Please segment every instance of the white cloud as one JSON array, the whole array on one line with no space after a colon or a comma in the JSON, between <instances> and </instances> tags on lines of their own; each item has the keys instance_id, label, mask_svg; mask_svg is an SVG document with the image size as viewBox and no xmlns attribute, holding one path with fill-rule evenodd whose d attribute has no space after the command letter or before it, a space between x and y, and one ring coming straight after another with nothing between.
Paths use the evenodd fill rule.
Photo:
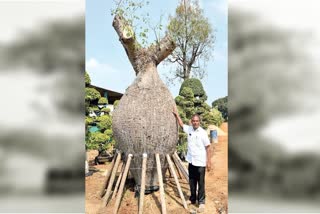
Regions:
<instances>
[{"instance_id":1,"label":"white cloud","mask_svg":"<svg viewBox=\"0 0 320 214\"><path fill-rule=\"evenodd\" d=\"M89 72L104 72L113 73L117 73L117 70L115 69L110 65L106 63L102 63L98 61L98 60L94 58L90 58L86 63L86 70Z\"/></svg>"}]
</instances>

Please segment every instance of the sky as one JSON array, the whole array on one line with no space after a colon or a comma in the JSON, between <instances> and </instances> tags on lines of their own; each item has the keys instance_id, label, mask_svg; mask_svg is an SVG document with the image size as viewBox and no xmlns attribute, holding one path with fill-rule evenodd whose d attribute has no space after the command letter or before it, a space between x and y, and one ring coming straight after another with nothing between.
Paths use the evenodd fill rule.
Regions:
<instances>
[{"instance_id":1,"label":"sky","mask_svg":"<svg viewBox=\"0 0 320 214\"><path fill-rule=\"evenodd\" d=\"M86 0L86 69L90 76L93 85L96 85L101 87L119 92L124 93L126 89L134 81L135 74L115 31L112 26L112 22L113 18L110 11L114 3L113 1L98 1ZM227 71L227 0L201 0L200 5L204 12L210 23L216 31L216 40L215 47L213 51L213 57L208 63L206 69L208 73L207 77L202 82L208 97L207 103L210 105L215 100L222 97L227 96L227 80L228 76ZM173 15L176 7L180 1L176 0L166 0L160 1L152 0L144 10L152 16L152 19L155 23L161 16L168 17L169 14ZM169 88L174 98L178 95L181 83L178 82L175 86L170 85ZM158 67L158 71L164 82L163 74L171 68L161 64Z\"/></svg>"}]
</instances>

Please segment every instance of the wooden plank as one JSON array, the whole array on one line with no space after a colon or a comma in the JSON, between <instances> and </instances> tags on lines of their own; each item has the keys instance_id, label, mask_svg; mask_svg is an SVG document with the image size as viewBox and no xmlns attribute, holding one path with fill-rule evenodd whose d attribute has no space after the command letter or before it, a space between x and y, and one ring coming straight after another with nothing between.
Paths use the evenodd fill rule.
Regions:
<instances>
[{"instance_id":1,"label":"wooden plank","mask_svg":"<svg viewBox=\"0 0 320 214\"><path fill-rule=\"evenodd\" d=\"M125 184L125 183L128 173L130 166L131 160L133 155L131 154L129 154L127 160L125 167L125 169L122 177L121 182L119 189L119 191L117 195L116 200L114 207L113 213L115 214L117 213L119 208L122 195Z\"/></svg>"},{"instance_id":2,"label":"wooden plank","mask_svg":"<svg viewBox=\"0 0 320 214\"><path fill-rule=\"evenodd\" d=\"M142 214L143 212L144 197L145 191L145 178L146 174L147 160L147 155L145 152L143 155L142 165L141 180L140 194L139 199L139 214Z\"/></svg>"},{"instance_id":3,"label":"wooden plank","mask_svg":"<svg viewBox=\"0 0 320 214\"><path fill-rule=\"evenodd\" d=\"M125 166L124 165L122 161L121 168L120 166L121 170L115 186L111 199L113 199L117 193L120 182L124 171Z\"/></svg>"},{"instance_id":4,"label":"wooden plank","mask_svg":"<svg viewBox=\"0 0 320 214\"><path fill-rule=\"evenodd\" d=\"M99 196L102 197L104 195L105 191L106 188L109 180L110 176L115 164L115 161L119 153L116 153L116 154L111 163L111 165L110 170L105 170L108 172L105 174L106 173L102 174L106 177L105 178L103 182L103 184L99 192Z\"/></svg>"},{"instance_id":5,"label":"wooden plank","mask_svg":"<svg viewBox=\"0 0 320 214\"><path fill-rule=\"evenodd\" d=\"M106 189L106 194L104 196L102 200L101 207L105 207L107 205L109 197L111 193L111 191L113 184L118 168L119 164L121 160L121 154L119 153L116 160L115 165L112 171L110 180L108 184L107 191Z\"/></svg>"},{"instance_id":6,"label":"wooden plank","mask_svg":"<svg viewBox=\"0 0 320 214\"><path fill-rule=\"evenodd\" d=\"M170 157L168 153L166 156L166 157L169 164L169 167L173 170L171 170L173 173L174 179L178 189L179 194L182 200L182 203L185 209L188 209L183 193L179 182L178 179L178 178L174 170L174 167Z\"/></svg>"},{"instance_id":7,"label":"wooden plank","mask_svg":"<svg viewBox=\"0 0 320 214\"><path fill-rule=\"evenodd\" d=\"M189 181L189 175L188 173L181 163L178 161L176 156L174 154L172 157L175 164L180 171L183 176L186 180L188 183Z\"/></svg>"},{"instance_id":8,"label":"wooden plank","mask_svg":"<svg viewBox=\"0 0 320 214\"><path fill-rule=\"evenodd\" d=\"M155 155L156 159L157 171L159 183L160 189L160 196L161 202L162 214L166 214L167 213L166 210L165 194L164 191L163 180L161 167L159 154L158 153Z\"/></svg>"}]
</instances>

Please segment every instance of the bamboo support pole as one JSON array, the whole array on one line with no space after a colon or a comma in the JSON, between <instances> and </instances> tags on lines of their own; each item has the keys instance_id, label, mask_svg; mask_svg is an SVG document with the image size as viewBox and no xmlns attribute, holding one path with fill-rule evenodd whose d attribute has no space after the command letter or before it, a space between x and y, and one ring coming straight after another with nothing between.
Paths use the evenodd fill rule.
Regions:
<instances>
[{"instance_id":1,"label":"bamboo support pole","mask_svg":"<svg viewBox=\"0 0 320 214\"><path fill-rule=\"evenodd\" d=\"M102 201L101 207L103 207L107 205L108 201L115 178L118 168L121 158L121 154L119 153L116 160L115 165L112 171L110 181L109 181L106 193L103 198Z\"/></svg>"},{"instance_id":2,"label":"bamboo support pole","mask_svg":"<svg viewBox=\"0 0 320 214\"><path fill-rule=\"evenodd\" d=\"M121 170L116 183L113 193L111 199L113 199L117 193L118 188L122 177L125 165L124 166L123 161L121 165Z\"/></svg>"},{"instance_id":3,"label":"bamboo support pole","mask_svg":"<svg viewBox=\"0 0 320 214\"><path fill-rule=\"evenodd\" d=\"M139 195L139 214L142 214L143 212L144 195L145 193L145 179L146 173L147 159L147 155L145 152L143 155L142 167L141 178L140 197Z\"/></svg>"},{"instance_id":4,"label":"bamboo support pole","mask_svg":"<svg viewBox=\"0 0 320 214\"><path fill-rule=\"evenodd\" d=\"M156 159L157 171L159 183L160 189L160 196L161 202L162 214L166 214L167 213L166 210L165 195L164 191L163 180L161 168L160 159L158 152L157 154L155 154Z\"/></svg>"},{"instance_id":5,"label":"bamboo support pole","mask_svg":"<svg viewBox=\"0 0 320 214\"><path fill-rule=\"evenodd\" d=\"M173 156L177 158L176 159L180 164L184 170L182 171L186 172L188 178L189 176L188 169L187 169L180 158L176 152L175 151Z\"/></svg>"},{"instance_id":6,"label":"bamboo support pole","mask_svg":"<svg viewBox=\"0 0 320 214\"><path fill-rule=\"evenodd\" d=\"M171 171L172 170L168 167L169 176L170 178L173 177Z\"/></svg>"},{"instance_id":7,"label":"bamboo support pole","mask_svg":"<svg viewBox=\"0 0 320 214\"><path fill-rule=\"evenodd\" d=\"M168 153L166 156L166 157L169 164L169 167L173 170L170 170L174 173L173 174L178 190L179 194L182 200L183 205L185 209L188 209L183 193L179 182L176 174L174 171L174 167L169 155Z\"/></svg>"},{"instance_id":8,"label":"bamboo support pole","mask_svg":"<svg viewBox=\"0 0 320 214\"><path fill-rule=\"evenodd\" d=\"M181 171L179 167L178 166L175 161L173 163L174 167L176 170L178 179L182 179L182 175L181 174L183 173L179 171Z\"/></svg>"},{"instance_id":9,"label":"bamboo support pole","mask_svg":"<svg viewBox=\"0 0 320 214\"><path fill-rule=\"evenodd\" d=\"M125 167L124 173L123 173L120 186L119 189L119 191L117 195L113 213L116 214L118 211L120 204L120 202L122 195L125 184L125 183L128 173L130 166L131 160L133 155L131 154L129 154L128 157Z\"/></svg>"},{"instance_id":10,"label":"bamboo support pole","mask_svg":"<svg viewBox=\"0 0 320 214\"><path fill-rule=\"evenodd\" d=\"M108 172L105 174L106 173L102 174L106 177L105 178L103 182L103 185L100 190L99 192L99 196L102 197L104 195L105 191L106 188L109 180L110 176L115 164L115 161L117 157L120 154L118 153L117 152L113 159L111 163L111 165L110 170L105 170Z\"/></svg>"},{"instance_id":11,"label":"bamboo support pole","mask_svg":"<svg viewBox=\"0 0 320 214\"><path fill-rule=\"evenodd\" d=\"M186 180L188 183L189 181L189 176L187 171L186 170L177 159L177 158L174 154L172 157L174 162L176 166L179 170L183 176Z\"/></svg>"}]
</instances>

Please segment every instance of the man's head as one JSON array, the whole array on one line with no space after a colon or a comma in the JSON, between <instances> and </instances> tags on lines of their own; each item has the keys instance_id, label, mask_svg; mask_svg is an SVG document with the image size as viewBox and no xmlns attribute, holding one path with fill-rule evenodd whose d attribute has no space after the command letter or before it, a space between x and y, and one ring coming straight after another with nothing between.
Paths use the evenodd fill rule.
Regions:
<instances>
[{"instance_id":1,"label":"man's head","mask_svg":"<svg viewBox=\"0 0 320 214\"><path fill-rule=\"evenodd\" d=\"M198 114L194 114L196 115L193 115L191 119L191 123L193 127L193 128L195 131L198 127L199 129L200 123L200 116Z\"/></svg>"}]
</instances>

